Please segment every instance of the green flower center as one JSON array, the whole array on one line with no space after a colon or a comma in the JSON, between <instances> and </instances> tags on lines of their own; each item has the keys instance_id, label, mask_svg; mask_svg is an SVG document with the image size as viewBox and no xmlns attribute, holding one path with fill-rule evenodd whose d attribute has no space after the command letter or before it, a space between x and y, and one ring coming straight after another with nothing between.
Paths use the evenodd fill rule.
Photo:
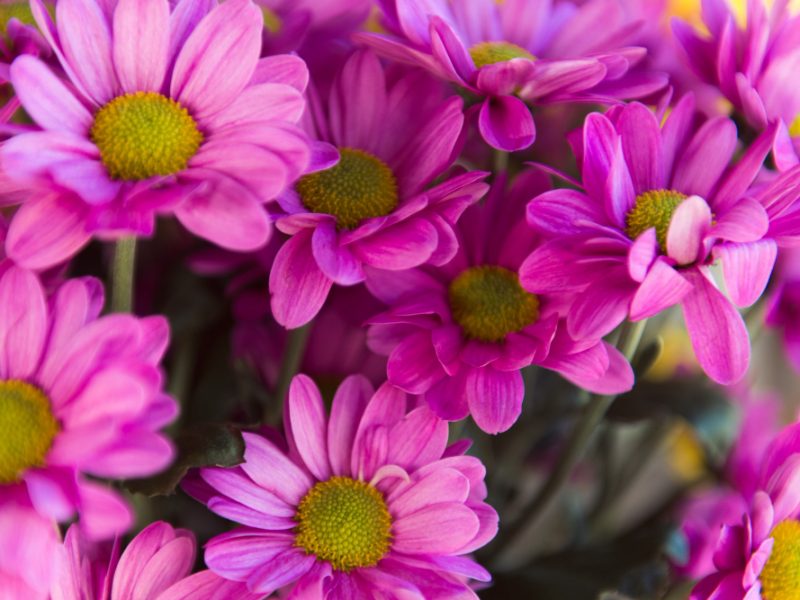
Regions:
<instances>
[{"instance_id":1,"label":"green flower center","mask_svg":"<svg viewBox=\"0 0 800 600\"><path fill-rule=\"evenodd\" d=\"M58 423L52 413L49 399L41 390L25 382L14 380L0 381L0 484L9 484L17 482L25 471L30 468L43 466L45 457L59 429Z\"/></svg>"},{"instance_id":2,"label":"green flower center","mask_svg":"<svg viewBox=\"0 0 800 600\"><path fill-rule=\"evenodd\" d=\"M800 600L800 522L793 520L780 522L773 530L774 545L770 556L759 577L762 585L761 595L764 600Z\"/></svg>"},{"instance_id":3,"label":"green flower center","mask_svg":"<svg viewBox=\"0 0 800 600\"><path fill-rule=\"evenodd\" d=\"M656 231L656 236L662 252L666 252L666 242L667 234L672 217L676 209L688 196L673 190L652 190L637 196L634 207L626 214L626 233L630 239L634 240L645 231L654 227Z\"/></svg>"},{"instance_id":4,"label":"green flower center","mask_svg":"<svg viewBox=\"0 0 800 600\"><path fill-rule=\"evenodd\" d=\"M520 285L517 274L505 268L496 266L479 266L467 269L451 282L448 292L449 303L454 320L458 323L467 337L487 342L498 342L503 340L508 334L519 331L536 321L539 315L539 301L537 296L526 291Z\"/></svg>"},{"instance_id":5,"label":"green flower center","mask_svg":"<svg viewBox=\"0 0 800 600\"><path fill-rule=\"evenodd\" d=\"M502 41L493 41L489 42L483 42L476 44L468 50L476 67L480 68L487 65L503 62L516 58L523 58L531 60L535 60L535 56L527 50L513 43Z\"/></svg>"},{"instance_id":6,"label":"green flower center","mask_svg":"<svg viewBox=\"0 0 800 600\"><path fill-rule=\"evenodd\" d=\"M326 481L318 483L300 500L295 519L297 523L295 545L323 561L329 562L336 571L349 571L356 568L375 566L385 555L390 547L392 520L383 496L376 488L364 482L341 476L334 476Z\"/></svg>"},{"instance_id":7,"label":"green flower center","mask_svg":"<svg viewBox=\"0 0 800 600\"><path fill-rule=\"evenodd\" d=\"M134 181L175 174L186 168L189 160L196 154L203 140L203 136L193 118L184 107L174 100L154 92L138 92L114 98L97 112L90 134L92 140L100 150L101 160L112 179Z\"/></svg>"},{"instance_id":8,"label":"green flower center","mask_svg":"<svg viewBox=\"0 0 800 600\"><path fill-rule=\"evenodd\" d=\"M392 171L383 161L365 151L349 148L340 148L340 161L331 168L304 176L296 183L296 189L305 207L313 212L329 214L336 217L337 226L342 229L351 229L357 227L364 219L388 215L398 206L398 190L396 180Z\"/></svg>"}]
</instances>

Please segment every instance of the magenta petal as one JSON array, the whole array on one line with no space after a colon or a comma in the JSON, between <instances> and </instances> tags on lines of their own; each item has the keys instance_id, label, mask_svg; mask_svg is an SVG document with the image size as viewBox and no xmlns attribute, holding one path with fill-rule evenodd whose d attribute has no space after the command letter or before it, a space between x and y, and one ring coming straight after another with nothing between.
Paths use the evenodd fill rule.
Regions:
<instances>
[{"instance_id":1,"label":"magenta petal","mask_svg":"<svg viewBox=\"0 0 800 600\"><path fill-rule=\"evenodd\" d=\"M650 228L644 232L635 240L628 253L628 271L631 278L641 283L645 278L659 251L656 232L655 228Z\"/></svg>"},{"instance_id":2,"label":"magenta petal","mask_svg":"<svg viewBox=\"0 0 800 600\"><path fill-rule=\"evenodd\" d=\"M526 215L528 223L536 229L545 233L558 235L563 234L574 234L586 231L586 224L602 223L606 222L604 211L596 206L595 202L585 194L572 189L558 189L543 193L532 200L527 206Z\"/></svg>"},{"instance_id":3,"label":"magenta petal","mask_svg":"<svg viewBox=\"0 0 800 600\"><path fill-rule=\"evenodd\" d=\"M612 275L594 282L577 297L567 317L567 328L570 336L576 339L595 339L603 336L610 332L627 317L629 305L636 288L627 275L623 276Z\"/></svg>"},{"instance_id":4,"label":"magenta petal","mask_svg":"<svg viewBox=\"0 0 800 600\"><path fill-rule=\"evenodd\" d=\"M736 309L701 271L692 269L683 274L695 288L684 299L682 305L687 328L694 350L699 362L705 371L714 381L724 384L734 383L742 378L747 370L750 359L750 344L747 330L740 314Z\"/></svg>"},{"instance_id":5,"label":"magenta petal","mask_svg":"<svg viewBox=\"0 0 800 600\"><path fill-rule=\"evenodd\" d=\"M247 579L247 585L249 590L267 595L280 588L298 579L312 569L317 559L314 555L307 554L301 549L293 548L284 552L254 571Z\"/></svg>"},{"instance_id":6,"label":"magenta petal","mask_svg":"<svg viewBox=\"0 0 800 600\"><path fill-rule=\"evenodd\" d=\"M764 208L758 201L748 198L743 198L728 210L717 216L710 232L710 236L733 242L752 242L760 239L767 233L769 226L769 218Z\"/></svg>"},{"instance_id":7,"label":"magenta petal","mask_svg":"<svg viewBox=\"0 0 800 600\"><path fill-rule=\"evenodd\" d=\"M412 514L430 505L442 502L465 502L468 497L470 486L469 481L466 476L454 469L441 468L427 474L418 481L407 484L391 494L389 501L392 513L395 519Z\"/></svg>"},{"instance_id":8,"label":"magenta petal","mask_svg":"<svg viewBox=\"0 0 800 600\"><path fill-rule=\"evenodd\" d=\"M64 53L81 86L98 105L103 105L118 94L118 85L112 59L112 38L109 23L97 0L59 0L56 6L56 20L60 42Z\"/></svg>"},{"instance_id":9,"label":"magenta petal","mask_svg":"<svg viewBox=\"0 0 800 600\"><path fill-rule=\"evenodd\" d=\"M430 387L424 397L430 407L439 417L448 421L458 421L465 418L469 415L469 406L466 398L465 385L466 376L465 375L466 369L461 369L461 372L452 376L446 376Z\"/></svg>"},{"instance_id":10,"label":"magenta petal","mask_svg":"<svg viewBox=\"0 0 800 600\"><path fill-rule=\"evenodd\" d=\"M330 219L320 223L314 230L312 237L312 251L317 264L324 274L339 285L353 285L364 280L364 274L360 262L353 254L348 246L341 245L335 224Z\"/></svg>"},{"instance_id":11,"label":"magenta petal","mask_svg":"<svg viewBox=\"0 0 800 600\"><path fill-rule=\"evenodd\" d=\"M102 485L82 480L79 484L80 490L81 514L80 524L81 529L89 539L94 540L108 539L116 535L121 535L133 524L133 516L130 509L117 493Z\"/></svg>"},{"instance_id":12,"label":"magenta petal","mask_svg":"<svg viewBox=\"0 0 800 600\"><path fill-rule=\"evenodd\" d=\"M86 135L93 122L91 114L75 96L53 73L50 68L38 59L27 55L19 57L11 66L10 73L15 92L27 112L35 122L45 129L68 131L80 135Z\"/></svg>"},{"instance_id":13,"label":"magenta petal","mask_svg":"<svg viewBox=\"0 0 800 600\"><path fill-rule=\"evenodd\" d=\"M233 101L245 87L252 77L258 61L262 40L263 16L258 8L249 0L231 0L216 7L203 19L191 34L176 59L170 95L201 117L210 115L222 109Z\"/></svg>"},{"instance_id":14,"label":"magenta petal","mask_svg":"<svg viewBox=\"0 0 800 600\"><path fill-rule=\"evenodd\" d=\"M291 505L296 505L312 485L311 479L280 450L273 443L258 435L249 433L243 433L246 447L245 452L245 462L240 466L253 481Z\"/></svg>"},{"instance_id":15,"label":"magenta petal","mask_svg":"<svg viewBox=\"0 0 800 600\"><path fill-rule=\"evenodd\" d=\"M484 431L491 434L495 434L505 431L511 427L520 415L525 389L520 371L503 372L489 367L470 369L466 379L465 390L471 414L476 424Z\"/></svg>"},{"instance_id":16,"label":"magenta petal","mask_svg":"<svg viewBox=\"0 0 800 600\"><path fill-rule=\"evenodd\" d=\"M247 87L231 104L213 116L210 120L210 125L216 129L229 125L233 126L256 121L282 121L297 122L302 114L305 107L305 102L301 94L293 87L285 84L265 83Z\"/></svg>"},{"instance_id":17,"label":"magenta petal","mask_svg":"<svg viewBox=\"0 0 800 600\"><path fill-rule=\"evenodd\" d=\"M151 0L144 2L137 0L118 0L113 17L113 51L114 63L123 91L129 93L140 91L160 92L166 72L170 35L170 6L168 0Z\"/></svg>"},{"instance_id":18,"label":"magenta petal","mask_svg":"<svg viewBox=\"0 0 800 600\"><path fill-rule=\"evenodd\" d=\"M331 474L331 470L328 458L327 439L327 422L325 408L319 390L311 379L304 375L300 374L293 379L290 386L287 404L288 419L287 427L291 434L291 442L313 476L320 481L327 480Z\"/></svg>"},{"instance_id":19,"label":"magenta petal","mask_svg":"<svg viewBox=\"0 0 800 600\"><path fill-rule=\"evenodd\" d=\"M345 475L349 474L354 441L359 422L374 391L369 381L363 375L353 375L346 378L341 384L334 395L328 428L328 447L329 457L333 474L338 475Z\"/></svg>"},{"instance_id":20,"label":"magenta petal","mask_svg":"<svg viewBox=\"0 0 800 600\"><path fill-rule=\"evenodd\" d=\"M285 84L291 86L301 93L305 91L308 84L309 76L308 69L304 61L299 56L286 54L266 57L259 60L251 84L270 83Z\"/></svg>"},{"instance_id":21,"label":"magenta petal","mask_svg":"<svg viewBox=\"0 0 800 600\"><path fill-rule=\"evenodd\" d=\"M472 510L460 503L445 502L430 505L410 515L395 520L392 526L392 532L394 537L393 548L398 552L410 554L451 554L456 553L473 539L480 526L478 519Z\"/></svg>"},{"instance_id":22,"label":"magenta petal","mask_svg":"<svg viewBox=\"0 0 800 600\"><path fill-rule=\"evenodd\" d=\"M655 262L636 292L631 302L629 319L636 321L656 315L663 310L680 302L692 289L692 285L677 271L667 264L664 260L660 259Z\"/></svg>"},{"instance_id":23,"label":"magenta petal","mask_svg":"<svg viewBox=\"0 0 800 600\"><path fill-rule=\"evenodd\" d=\"M402 421L390 429L389 436L389 452L387 458L388 463L398 465L410 472L441 457L447 445L448 433L447 423L438 417L425 405L414 410L404 417Z\"/></svg>"},{"instance_id":24,"label":"magenta petal","mask_svg":"<svg viewBox=\"0 0 800 600\"><path fill-rule=\"evenodd\" d=\"M263 594L255 594L248 591L244 583L229 580L221 577L209 570L203 570L179 581L160 594L157 600L196 600L202 598L210 600L223 600L227 598L235 598L239 600L261 600Z\"/></svg>"},{"instance_id":25,"label":"magenta petal","mask_svg":"<svg viewBox=\"0 0 800 600\"><path fill-rule=\"evenodd\" d=\"M407 392L417 394L423 393L428 389L445 374L435 354L430 331L421 331L407 337L394 349L389 358L387 369L387 374L389 381Z\"/></svg>"},{"instance_id":26,"label":"magenta petal","mask_svg":"<svg viewBox=\"0 0 800 600\"><path fill-rule=\"evenodd\" d=\"M667 233L667 250L669 257L675 260L678 265L689 265L702 258L703 246L704 239L711 227L712 216L711 211L706 202L700 196L691 196L679 204L672 217Z\"/></svg>"},{"instance_id":27,"label":"magenta petal","mask_svg":"<svg viewBox=\"0 0 800 600\"><path fill-rule=\"evenodd\" d=\"M527 148L534 142L536 135L536 129L532 114L524 102L513 96L499 96L485 99L479 112L479 130L484 140L491 146L497 150L511 152Z\"/></svg>"},{"instance_id":28,"label":"magenta petal","mask_svg":"<svg viewBox=\"0 0 800 600\"><path fill-rule=\"evenodd\" d=\"M321 272L313 256L311 245L312 230L306 230L298 233L285 243L277 253L271 270L269 283L272 310L276 320L287 328L296 328L310 321L317 314L324 303L333 282Z\"/></svg>"},{"instance_id":29,"label":"magenta petal","mask_svg":"<svg viewBox=\"0 0 800 600\"><path fill-rule=\"evenodd\" d=\"M708 121L700 128L684 151L676 168L672 183L673 188L687 195L692 194L708 198L712 189L731 160L737 141L737 132L736 127L730 119L721 117Z\"/></svg>"},{"instance_id":30,"label":"magenta petal","mask_svg":"<svg viewBox=\"0 0 800 600\"><path fill-rule=\"evenodd\" d=\"M438 239L436 229L432 224L422 217L415 217L381 230L365 238L351 244L353 254L365 263L379 269L392 270L404 270L412 268L421 264L428 260L437 246Z\"/></svg>"},{"instance_id":31,"label":"magenta petal","mask_svg":"<svg viewBox=\"0 0 800 600\"><path fill-rule=\"evenodd\" d=\"M292 547L293 535L287 533L249 534L241 530L234 531L213 537L207 544L205 551L205 562L214 573L227 579L237 581L246 581L250 576L264 565L274 562L276 557L281 555Z\"/></svg>"},{"instance_id":32,"label":"magenta petal","mask_svg":"<svg viewBox=\"0 0 800 600\"><path fill-rule=\"evenodd\" d=\"M271 232L271 225L265 210L258 201L243 188L229 180L222 178L210 183L210 189L195 192L178 205L174 210L175 216L191 232L230 250L243 251L254 250L264 245L267 241Z\"/></svg>"},{"instance_id":33,"label":"magenta petal","mask_svg":"<svg viewBox=\"0 0 800 600\"><path fill-rule=\"evenodd\" d=\"M626 161L629 166L631 175L636 193L641 193L652 190L665 188L666 176L664 169L663 151L659 124L651 110L638 103L632 103L623 110L617 126L621 136L622 145Z\"/></svg>"},{"instance_id":34,"label":"magenta petal","mask_svg":"<svg viewBox=\"0 0 800 600\"><path fill-rule=\"evenodd\" d=\"M17 267L11 267L0 277L0 305L3 309L0 313L0 379L26 379L33 374L39 363L44 346L48 323L44 291L38 279L33 273Z\"/></svg>"},{"instance_id":35,"label":"magenta petal","mask_svg":"<svg viewBox=\"0 0 800 600\"><path fill-rule=\"evenodd\" d=\"M777 255L777 244L772 240L766 239L761 241L742 244L728 243L715 246L713 256L721 260L726 288L729 296L735 305L739 307L746 307L755 303L763 292L770 278Z\"/></svg>"}]
</instances>

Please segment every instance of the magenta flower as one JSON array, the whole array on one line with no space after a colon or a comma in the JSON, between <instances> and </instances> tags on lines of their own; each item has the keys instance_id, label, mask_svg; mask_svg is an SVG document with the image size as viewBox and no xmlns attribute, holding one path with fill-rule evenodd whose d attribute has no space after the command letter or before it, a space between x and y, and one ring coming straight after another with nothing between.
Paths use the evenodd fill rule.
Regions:
<instances>
[{"instance_id":1,"label":"magenta flower","mask_svg":"<svg viewBox=\"0 0 800 600\"><path fill-rule=\"evenodd\" d=\"M97 318L104 302L101 284L92 278L74 279L62 284L49 300L35 274L12 266L0 278L0 393L0 491L0 496L27 492L36 511L52 520L65 521L79 515L81 528L90 539L106 538L125 531L131 523L131 513L117 492L84 476L118 479L151 475L164 468L173 459L172 445L157 431L174 418L177 409L174 401L162 391L162 376L158 366L169 338L167 322L161 317L138 318L121 314Z\"/></svg>"},{"instance_id":2,"label":"magenta flower","mask_svg":"<svg viewBox=\"0 0 800 600\"><path fill-rule=\"evenodd\" d=\"M761 464L758 479L758 489L739 523L730 523L721 529L713 559L716 571L700 581L691 593L692 600L759 600L788 599L795 597L800 587L800 576L795 563L800 537L800 469L800 424L793 424L782 431L769 447Z\"/></svg>"},{"instance_id":3,"label":"magenta flower","mask_svg":"<svg viewBox=\"0 0 800 600\"><path fill-rule=\"evenodd\" d=\"M203 482L184 483L186 489L220 515L244 526L212 539L206 546L205 559L211 570L225 578L246 583L251 592L265 595L285 586L289 598L311 597L332 600L382 597L391 592L409 598L454 597L477 598L466 583L468 579L489 580L488 572L465 556L490 541L497 531L497 513L485 503L484 467L475 457L463 456L464 443L447 448L448 426L424 406L406 412L407 395L386 383L376 392L363 376L350 376L338 389L328 418L318 389L309 378L301 374L293 379L287 400L285 424L289 453L257 434L245 433L245 463L232 469L207 468L200 471Z\"/></svg>"},{"instance_id":4,"label":"magenta flower","mask_svg":"<svg viewBox=\"0 0 800 600\"><path fill-rule=\"evenodd\" d=\"M778 330L782 337L787 359L796 371L800 371L800 251L790 249L781 254L779 261L780 266L776 271L776 278L775 285L770 294L765 320L765 324Z\"/></svg>"},{"instance_id":5,"label":"magenta flower","mask_svg":"<svg viewBox=\"0 0 800 600\"><path fill-rule=\"evenodd\" d=\"M302 177L294 188L277 198L283 212L277 218L277 228L293 237L279 250L270 273L272 308L276 321L291 329L309 322L321 308L333 284L353 285L364 280L364 266L400 272L428 261L441 265L452 257L456 246L452 227L464 209L485 194L485 172L472 172L452 177L432 187L426 187L452 164L458 153L463 120L461 99L455 97L443 98L440 84L416 71L388 78L375 55L366 50L354 53L341 70L324 106L312 98L306 127L316 139L314 171Z\"/></svg>"},{"instance_id":6,"label":"magenta flower","mask_svg":"<svg viewBox=\"0 0 800 600\"><path fill-rule=\"evenodd\" d=\"M262 203L274 198L306 168L309 152L305 137L294 125L304 109L303 91L307 76L304 64L297 57L279 56L259 60L263 15L250 0L234 0L217 5L213 0L180 0L171 11L168 0L121 0L112 4L98 0L59 0L54 25L40 0L32 0L33 14L69 79L65 81L38 59L28 56L19 57L11 66L11 81L22 105L42 130L20 134L5 142L0 151L4 171L30 185L53 190L42 198L37 194L22 205L12 224L7 247L10 257L30 268L40 268L65 260L93 235L108 238L127 234L150 235L156 213L173 213L187 229L222 246L238 250L253 249L266 243L271 225ZM61 224L46 248L34 253L24 251L30 239L50 230L53 221Z\"/></svg>"},{"instance_id":7,"label":"magenta flower","mask_svg":"<svg viewBox=\"0 0 800 600\"><path fill-rule=\"evenodd\" d=\"M664 75L637 71L633 68L645 55L644 48L632 46L642 23L631 21L622 6L614 0L593 0L580 6L567 2L516 0L455 0L381 0L386 25L393 35L361 34L357 38L389 58L422 67L442 78L453 82L481 98L478 126L483 139L494 148L507 151L524 149L534 142L536 134L534 120L526 103L540 104L569 101L612 102L621 98L640 98L655 93L667 84Z\"/></svg>"},{"instance_id":8,"label":"magenta flower","mask_svg":"<svg viewBox=\"0 0 800 600\"><path fill-rule=\"evenodd\" d=\"M737 308L752 305L764 291L776 257L776 241L763 238L770 225L766 207L794 202L800 189L785 176L756 197L749 189L769 151L775 130L771 128L755 141L736 165L730 165L737 143L736 126L726 117L709 120L696 130L692 125L695 104L689 95L679 103L661 128L654 114L637 102L605 115L591 114L586 120L580 141L576 139L576 152L582 172L582 190L559 189L538 196L528 206L528 222L536 229L556 239L534 251L519 270L523 287L535 294L567 289L581 293L568 316L568 332L577 337L605 335L626 318L637 322L680 302L695 354L706 373L717 382L730 383L739 380L748 368L750 353L749 336ZM717 288L708 268L719 260L730 301Z\"/></svg>"},{"instance_id":9,"label":"magenta flower","mask_svg":"<svg viewBox=\"0 0 800 600\"><path fill-rule=\"evenodd\" d=\"M557 371L578 385L601 393L616 393L629 390L634 382L630 366L617 350L597 338L571 338L565 330L562 318L572 299L558 293L535 295L524 291L516 274L520 264L538 241L524 222L524 201L549 187L543 175L532 171L518 178L514 188L506 195L502 184L495 186L486 203L468 208L457 229L459 248L455 258L443 267L416 269L400 274L371 270L368 285L372 293L389 305L388 311L370 320L369 342L374 351L389 355L387 370L389 381L410 393L423 395L435 413L446 420L460 420L471 414L478 426L488 433L506 431L520 415L524 392L521 368L534 364Z\"/></svg>"},{"instance_id":10,"label":"magenta flower","mask_svg":"<svg viewBox=\"0 0 800 600\"><path fill-rule=\"evenodd\" d=\"M189 530L176 529L161 520L143 529L128 545L120 556L118 540L113 546L93 544L83 538L79 529L73 526L67 531L55 580L51 589L52 600L181 600L185 599L204 600L227 598L254 600L259 598L248 593L243 585L220 578L207 570L190 576L195 561L196 547L194 536Z\"/></svg>"}]
</instances>

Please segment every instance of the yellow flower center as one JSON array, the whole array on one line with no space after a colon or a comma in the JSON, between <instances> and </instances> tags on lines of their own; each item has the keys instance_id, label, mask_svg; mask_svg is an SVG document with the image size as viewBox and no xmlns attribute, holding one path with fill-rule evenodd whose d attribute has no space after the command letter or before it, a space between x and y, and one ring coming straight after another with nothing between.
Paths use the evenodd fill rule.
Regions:
<instances>
[{"instance_id":1,"label":"yellow flower center","mask_svg":"<svg viewBox=\"0 0 800 600\"><path fill-rule=\"evenodd\" d=\"M275 11L263 6L261 8L265 27L269 33L274 34L272 35L279 33L282 26L282 20Z\"/></svg>"},{"instance_id":2,"label":"yellow flower center","mask_svg":"<svg viewBox=\"0 0 800 600\"><path fill-rule=\"evenodd\" d=\"M793 120L790 125L789 129L789 133L791 137L796 137L800 136L800 114L798 114Z\"/></svg>"},{"instance_id":3,"label":"yellow flower center","mask_svg":"<svg viewBox=\"0 0 800 600\"><path fill-rule=\"evenodd\" d=\"M460 326L467 337L487 342L498 342L503 340L508 334L519 331L536 321L539 315L539 299L521 287L516 273L499 266L480 266L467 269L451 282L448 293L450 306L454 319Z\"/></svg>"},{"instance_id":4,"label":"yellow flower center","mask_svg":"<svg viewBox=\"0 0 800 600\"><path fill-rule=\"evenodd\" d=\"M666 252L666 241L668 229L673 215L678 206L688 197L683 194L673 190L652 190L637 196L634 207L626 214L626 233L630 239L634 240L646 230L655 227L656 231L656 236L662 252Z\"/></svg>"},{"instance_id":5,"label":"yellow flower center","mask_svg":"<svg viewBox=\"0 0 800 600\"><path fill-rule=\"evenodd\" d=\"M800 600L800 522L793 520L780 522L773 530L774 545L770 556L759 577L762 585L761 596L764 600Z\"/></svg>"},{"instance_id":6,"label":"yellow flower center","mask_svg":"<svg viewBox=\"0 0 800 600\"><path fill-rule=\"evenodd\" d=\"M349 571L356 568L375 566L385 555L390 547L392 520L382 493L368 483L341 476L334 476L326 481L318 483L300 500L295 519L297 523L295 545L323 561L329 562L336 571Z\"/></svg>"},{"instance_id":7,"label":"yellow flower center","mask_svg":"<svg viewBox=\"0 0 800 600\"><path fill-rule=\"evenodd\" d=\"M502 41L492 41L490 42L483 42L476 44L470 48L469 52L475 65L479 68L488 65L507 61L516 58L523 58L531 60L535 60L535 56L527 50L513 43Z\"/></svg>"},{"instance_id":8,"label":"yellow flower center","mask_svg":"<svg viewBox=\"0 0 800 600\"><path fill-rule=\"evenodd\" d=\"M336 217L337 226L342 229L351 229L357 227L364 219L388 215L398 206L398 190L396 180L392 171L383 161L365 151L349 148L340 148L340 161L334 167L302 177L296 185L296 189L305 207L313 212L329 214Z\"/></svg>"},{"instance_id":9,"label":"yellow flower center","mask_svg":"<svg viewBox=\"0 0 800 600\"><path fill-rule=\"evenodd\" d=\"M90 134L92 140L99 148L102 161L112 179L133 181L174 174L186 168L189 160L195 155L204 138L193 118L184 107L174 100L153 92L137 92L114 98L97 112Z\"/></svg>"},{"instance_id":10,"label":"yellow flower center","mask_svg":"<svg viewBox=\"0 0 800 600\"><path fill-rule=\"evenodd\" d=\"M48 397L39 389L27 383L16 380L0 381L0 484L16 483L28 468L43 466L45 457L59 429L58 423L52 413Z\"/></svg>"}]
</instances>

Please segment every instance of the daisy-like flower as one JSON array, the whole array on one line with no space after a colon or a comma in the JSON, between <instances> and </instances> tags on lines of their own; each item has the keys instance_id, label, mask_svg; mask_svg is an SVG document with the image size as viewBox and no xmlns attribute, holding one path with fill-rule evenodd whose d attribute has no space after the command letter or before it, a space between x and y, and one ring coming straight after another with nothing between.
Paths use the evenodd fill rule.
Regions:
<instances>
[{"instance_id":1,"label":"daisy-like flower","mask_svg":"<svg viewBox=\"0 0 800 600\"><path fill-rule=\"evenodd\" d=\"M309 322L320 310L333 284L351 285L364 281L364 266L399 271L430 261L441 265L452 257L456 246L452 228L464 209L485 194L485 172L472 172L454 176L429 189L428 185L451 165L457 156L463 123L462 102L458 97L443 98L441 85L421 72L385 73L376 56L368 51L357 51L344 65L325 104L311 99L307 129L316 138L314 171L303 176L293 189L277 198L283 213L277 216L276 227L292 237L277 253L270 275L273 314L278 322L291 329Z\"/></svg>"},{"instance_id":2,"label":"daisy-like flower","mask_svg":"<svg viewBox=\"0 0 800 600\"><path fill-rule=\"evenodd\" d=\"M361 34L357 37L385 56L422 67L481 98L478 126L483 139L494 148L509 151L524 149L534 142L536 133L534 121L526 102L537 104L570 101L612 102L622 98L640 98L655 93L666 85L666 76L637 71L633 68L645 55L644 48L632 46L642 23L630 21L622 4L614 0L592 0L579 6L569 2L512 0L381 0L386 26L393 35Z\"/></svg>"},{"instance_id":3,"label":"daisy-like flower","mask_svg":"<svg viewBox=\"0 0 800 600\"><path fill-rule=\"evenodd\" d=\"M222 246L237 250L253 249L266 243L271 225L262 203L275 197L306 168L309 152L305 136L295 126L305 106L302 94L307 76L304 64L296 57L280 56L259 60L263 17L251 0L230 0L219 5L213 0L180 0L171 11L169 0L121 0L111 3L94 0L66 0L57 2L55 25L40 0L32 0L33 13L69 81L63 79L36 57L18 57L10 67L11 82L23 107L42 130L17 135L3 144L0 159L7 174L33 186L55 189L59 200L43 201L38 194L22 205L14 220L7 250L16 261L31 268L44 268L41 258L23 253L16 245L49 229L53 222L69 223L52 242L47 261L64 260L93 235L107 238L126 234L147 235L153 232L155 213L173 213L188 230Z\"/></svg>"},{"instance_id":4,"label":"daisy-like flower","mask_svg":"<svg viewBox=\"0 0 800 600\"><path fill-rule=\"evenodd\" d=\"M166 467L174 453L169 441L157 431L174 418L177 410L174 400L162 391L162 376L158 366L169 338L167 322L161 317L136 318L125 313L98 318L103 302L102 285L92 278L68 280L48 299L36 275L13 266L0 277L0 395L0 496L26 492L37 512L55 521L65 521L79 515L81 528L90 539L106 538L125 531L131 523L131 512L118 493L84 475L116 479L148 476Z\"/></svg>"},{"instance_id":5,"label":"daisy-like flower","mask_svg":"<svg viewBox=\"0 0 800 600\"><path fill-rule=\"evenodd\" d=\"M630 389L634 379L629 365L617 350L596 338L571 338L565 330L563 318L572 300L559 293L533 294L523 290L516 271L537 241L523 219L526 199L549 188L546 178L534 170L519 177L509 194L500 183L493 188L486 203L468 208L457 228L458 251L454 259L440 268L425 267L398 274L371 270L367 283L371 291L389 306L388 310L370 320L369 342L374 351L389 355L387 370L389 381L408 392L423 395L434 411L445 420L460 420L471 414L478 426L488 433L506 431L518 418L525 392L520 369L535 364L557 371L578 385L599 393L618 393Z\"/></svg>"},{"instance_id":6,"label":"daisy-like flower","mask_svg":"<svg viewBox=\"0 0 800 600\"><path fill-rule=\"evenodd\" d=\"M441 597L478 598L467 585L468 579L489 580L488 572L465 556L490 541L497 531L497 513L485 503L484 467L477 458L461 455L468 445L447 446L448 426L424 406L406 412L406 394L386 383L375 392L365 378L351 375L336 391L329 418L316 385L303 374L293 379L286 404L286 429L288 452L258 434L245 433L245 463L231 469L201 468L202 483L184 483L185 488L219 514L244 526L212 539L206 546L205 561L211 570L225 578L246 583L251 592L265 594L286 586L286 598L314 598L337 600L391 596L418 599Z\"/></svg>"},{"instance_id":7,"label":"daisy-like flower","mask_svg":"<svg viewBox=\"0 0 800 600\"><path fill-rule=\"evenodd\" d=\"M51 600L206 600L232 598L243 600L259 600L260 596L251 595L243 585L220 578L207 570L190 576L195 561L196 547L194 536L189 530L176 529L161 520L151 524L135 536L120 556L118 539L114 544L93 544L83 537L78 527L72 525L67 532L57 565L57 571L51 590Z\"/></svg>"},{"instance_id":8,"label":"daisy-like flower","mask_svg":"<svg viewBox=\"0 0 800 600\"><path fill-rule=\"evenodd\" d=\"M797 484L800 479L800 424L794 424L783 430L768 448L761 463L758 475L758 488L740 521L727 524L716 535L718 539L713 559L716 570L698 583L691 594L692 600L794 600L800 597L800 571L797 567L797 558L800 547L800 489Z\"/></svg>"},{"instance_id":9,"label":"daisy-like flower","mask_svg":"<svg viewBox=\"0 0 800 600\"><path fill-rule=\"evenodd\" d=\"M740 379L748 368L750 353L748 333L736 307L749 307L760 297L772 271L777 247L774 239L762 239L768 232L771 213L783 210L800 195L800 188L789 178L780 178L759 192L750 189L774 140L775 127L764 132L734 165L730 165L737 145L737 129L728 118L713 118L698 128L693 127L694 103L689 95L678 104L662 127L649 109L636 102L605 115L594 113L587 118L580 138L576 138L576 152L582 173L582 190L558 189L538 196L528 206L528 221L534 228L556 239L535 250L519 271L523 287L534 294L567 289L581 293L568 317L568 332L579 337L606 334L626 318L637 322L680 302L696 357L707 374L718 383L731 383ZM730 301L717 288L708 268L719 260Z\"/></svg>"}]
</instances>

